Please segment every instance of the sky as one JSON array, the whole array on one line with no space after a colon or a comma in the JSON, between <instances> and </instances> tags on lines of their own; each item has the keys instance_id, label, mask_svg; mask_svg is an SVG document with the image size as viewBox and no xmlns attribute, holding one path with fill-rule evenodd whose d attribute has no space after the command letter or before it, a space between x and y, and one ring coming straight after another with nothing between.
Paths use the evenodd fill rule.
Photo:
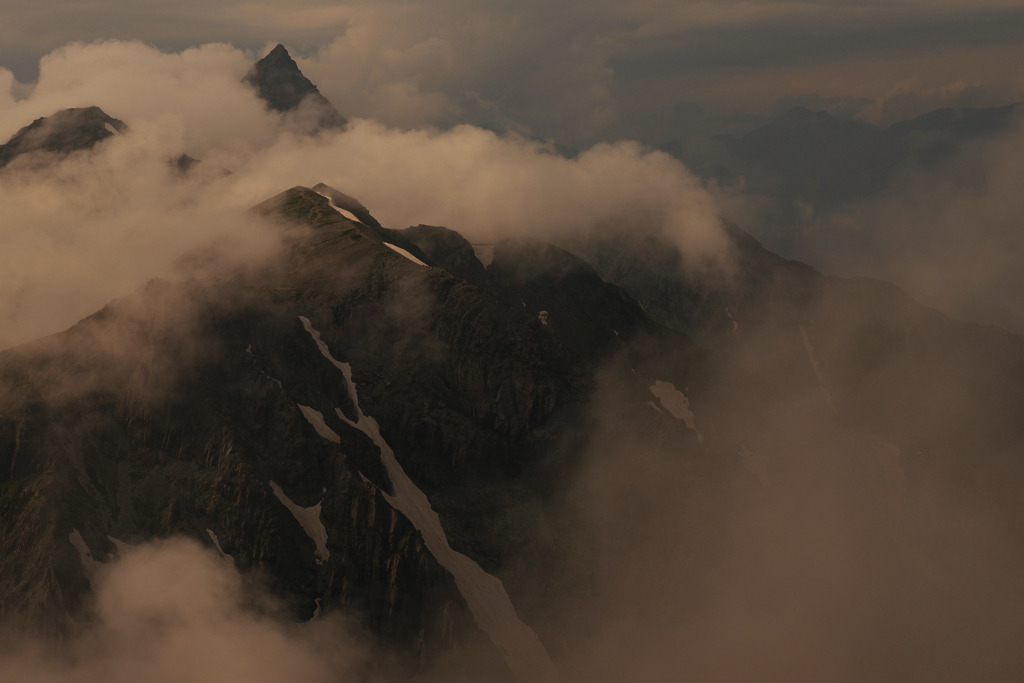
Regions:
<instances>
[{"instance_id":1,"label":"sky","mask_svg":"<svg viewBox=\"0 0 1024 683\"><path fill-rule=\"evenodd\" d=\"M1024 4L1016 0L804 0L561 0L555 3L526 0L433 0L427 3L398 0L368 2L189 0L169 4L152 0L46 0L1 0L0 61L22 83L36 80L41 57L71 42L107 39L140 40L167 52L222 41L255 53L281 41L297 55L304 69L343 113L399 126L471 124L518 131L576 149L602 141L629 138L656 145L679 135L680 127L702 125L720 129L800 103L885 123L946 105L991 106L1024 99L1024 77L1016 66L1024 62Z\"/></svg>"}]
</instances>

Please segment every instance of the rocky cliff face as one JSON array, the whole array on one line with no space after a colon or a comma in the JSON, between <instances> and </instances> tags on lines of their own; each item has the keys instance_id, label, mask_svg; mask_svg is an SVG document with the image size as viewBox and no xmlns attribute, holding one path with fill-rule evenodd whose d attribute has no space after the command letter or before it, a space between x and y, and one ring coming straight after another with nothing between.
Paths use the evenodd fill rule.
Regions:
<instances>
[{"instance_id":1,"label":"rocky cliff face","mask_svg":"<svg viewBox=\"0 0 1024 683\"><path fill-rule=\"evenodd\" d=\"M424 545L423 534L393 505L394 483L381 459L381 447L351 423L364 413L375 418L401 465L437 509L452 546L494 571L531 540L528 527L512 530L506 522L541 494L523 487L554 449L561 424L583 398L587 382L579 364L533 318L443 270L422 266L386 247L379 230L345 218L314 191L298 187L257 207L298 229L281 260L221 281L172 286L156 280L138 294L112 304L65 333L2 353L0 433L5 525L0 604L5 617L59 632L72 629L89 596L91 560L105 563L117 555L117 546L175 534L190 536L227 554L242 573L259 572L299 620L309 619L316 609L354 611L383 641L418 656L481 637L451 574ZM326 538L321 548L292 512L311 509ZM353 369L347 379L324 351Z\"/></svg>"}]
</instances>

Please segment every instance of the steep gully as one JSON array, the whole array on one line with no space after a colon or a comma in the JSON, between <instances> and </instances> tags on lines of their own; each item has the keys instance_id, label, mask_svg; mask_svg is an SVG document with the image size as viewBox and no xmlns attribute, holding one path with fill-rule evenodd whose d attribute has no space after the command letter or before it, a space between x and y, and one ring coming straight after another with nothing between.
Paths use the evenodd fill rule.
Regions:
<instances>
[{"instance_id":1,"label":"steep gully","mask_svg":"<svg viewBox=\"0 0 1024 683\"><path fill-rule=\"evenodd\" d=\"M381 459L393 485L394 494L381 493L392 507L404 514L420 533L426 546L441 566L451 573L477 624L490 638L517 679L534 683L553 683L558 680L558 674L543 645L532 629L520 620L501 581L485 572L475 561L451 548L439 518L426 496L407 475L390 447L380 433L378 421L362 412L350 365L336 360L308 318L300 316L300 320L324 357L342 372L357 416L353 422L339 409L335 408L336 414L343 422L365 434L379 449ZM335 442L338 438L323 421L322 415L311 415L315 410L304 406L303 412L321 436Z\"/></svg>"}]
</instances>

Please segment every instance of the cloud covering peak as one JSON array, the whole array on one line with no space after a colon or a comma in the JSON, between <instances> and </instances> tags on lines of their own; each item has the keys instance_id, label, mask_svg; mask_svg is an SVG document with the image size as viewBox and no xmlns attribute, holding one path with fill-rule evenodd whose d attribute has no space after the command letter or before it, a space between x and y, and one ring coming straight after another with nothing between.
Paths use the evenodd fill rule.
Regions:
<instances>
[{"instance_id":1,"label":"cloud covering peak","mask_svg":"<svg viewBox=\"0 0 1024 683\"><path fill-rule=\"evenodd\" d=\"M556 240L591 230L628 229L664 234L693 264L728 263L728 242L718 222L716 205L699 180L674 158L632 142L603 143L570 158L537 141L462 125L449 130L399 130L371 120L355 120L343 131L329 130L312 137L298 132L287 114L271 111L242 80L252 64L245 52L217 43L170 54L134 41L68 45L43 58L38 86L24 100L0 91L0 139L34 119L68 107L95 105L129 125L129 133L103 142L93 153L70 158L48 173L8 173L0 190L10 218L0 240L6 266L0 275L0 289L14 294L3 299L1 347L60 329L152 277L168 277L181 255L213 239L236 239L239 251L258 251L273 241L272 233L251 226L243 210L289 187L324 182L359 199L389 228L423 223L446 225L477 241L493 241L504 236L525 235ZM206 168L231 171L215 178L179 174L168 162L185 154L203 161Z\"/></svg>"}]
</instances>

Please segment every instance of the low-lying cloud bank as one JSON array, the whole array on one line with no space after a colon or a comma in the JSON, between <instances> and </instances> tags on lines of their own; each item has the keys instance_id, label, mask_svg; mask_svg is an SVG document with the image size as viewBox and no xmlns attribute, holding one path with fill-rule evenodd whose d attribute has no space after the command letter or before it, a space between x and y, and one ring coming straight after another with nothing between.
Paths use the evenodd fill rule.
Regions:
<instances>
[{"instance_id":1,"label":"low-lying cloud bank","mask_svg":"<svg viewBox=\"0 0 1024 683\"><path fill-rule=\"evenodd\" d=\"M355 679L358 668L365 665L368 650L339 621L316 620L303 625L290 625L252 607L254 597L245 590L239 573L213 551L185 538L175 538L149 544L127 551L121 559L101 568L96 580L95 618L55 656L49 645L18 643L18 650L0 648L0 676L1 680L47 683L129 682L178 683L185 681L210 681L255 683L289 681L312 683ZM256 596L256 602L267 606L267 597Z\"/></svg>"},{"instance_id":2,"label":"low-lying cloud bank","mask_svg":"<svg viewBox=\"0 0 1024 683\"><path fill-rule=\"evenodd\" d=\"M17 100L12 92L0 92L0 138L5 139L33 119L69 107L95 105L129 125L128 133L105 142L92 154L75 156L45 170L5 169L0 193L9 213L0 240L5 262L0 289L6 293L0 312L0 348L63 328L108 300L156 276L168 276L179 256L215 237L250 249L270 237L240 214L247 207L289 187L326 182L360 199L388 227L402 228L420 222L446 225L479 242L520 235L556 239L582 231L625 227L665 233L695 264L728 264L727 243L712 199L692 173L671 157L629 142L599 145L570 160L538 142L461 125L451 130L395 130L369 120L354 121L345 132L309 138L292 133L285 118L267 110L241 80L252 61L249 55L226 45L209 45L170 55L139 43L113 42L68 45L43 59L39 83L29 97ZM183 153L204 160L206 168L232 171L221 178L213 172L181 179L167 162Z\"/></svg>"}]
</instances>

